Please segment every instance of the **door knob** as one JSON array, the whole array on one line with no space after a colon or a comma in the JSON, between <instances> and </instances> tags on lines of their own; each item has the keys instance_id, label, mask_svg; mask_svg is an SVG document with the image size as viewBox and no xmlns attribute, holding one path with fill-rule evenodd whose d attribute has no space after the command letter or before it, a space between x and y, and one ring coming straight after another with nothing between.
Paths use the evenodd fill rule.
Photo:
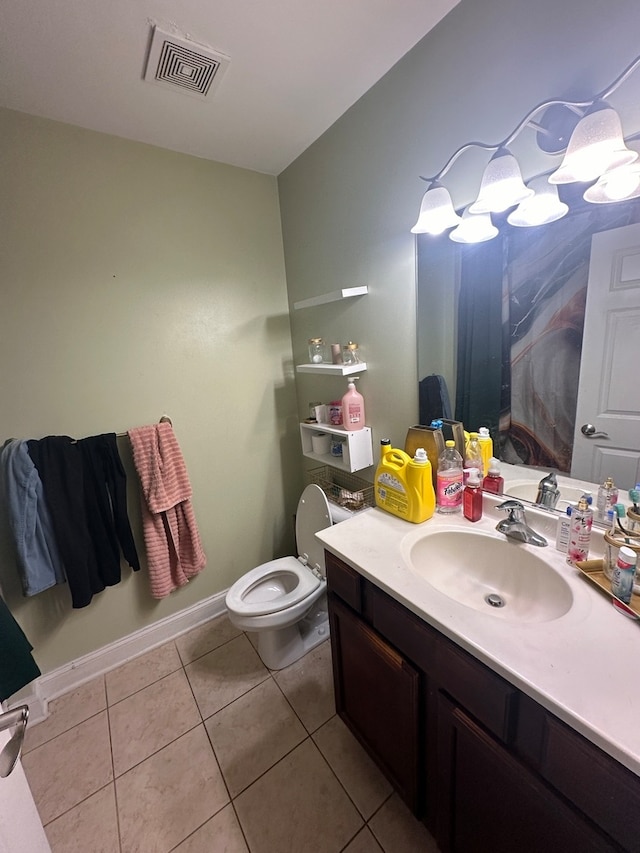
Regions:
<instances>
[{"instance_id":1,"label":"door knob","mask_svg":"<svg viewBox=\"0 0 640 853\"><path fill-rule=\"evenodd\" d=\"M609 438L608 433L600 431L597 431L595 426L591 424L583 424L581 428L581 432L585 437L590 438Z\"/></svg>"},{"instance_id":2,"label":"door knob","mask_svg":"<svg viewBox=\"0 0 640 853\"><path fill-rule=\"evenodd\" d=\"M15 731L0 753L0 778L6 778L13 770L18 760L24 739L25 732L29 715L29 710L28 705L23 705L4 713L0 713L0 731L15 727Z\"/></svg>"}]
</instances>

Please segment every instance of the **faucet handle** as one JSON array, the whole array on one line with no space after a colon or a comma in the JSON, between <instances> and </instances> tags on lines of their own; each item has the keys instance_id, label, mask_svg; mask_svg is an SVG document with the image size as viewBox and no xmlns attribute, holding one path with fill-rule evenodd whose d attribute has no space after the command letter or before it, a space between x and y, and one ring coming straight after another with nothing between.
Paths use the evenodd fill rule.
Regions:
<instances>
[{"instance_id":1,"label":"faucet handle","mask_svg":"<svg viewBox=\"0 0 640 853\"><path fill-rule=\"evenodd\" d=\"M512 499L508 499L497 505L496 509L506 510L509 514L509 519L513 521L519 520L524 517L524 508L523 504L516 500Z\"/></svg>"}]
</instances>

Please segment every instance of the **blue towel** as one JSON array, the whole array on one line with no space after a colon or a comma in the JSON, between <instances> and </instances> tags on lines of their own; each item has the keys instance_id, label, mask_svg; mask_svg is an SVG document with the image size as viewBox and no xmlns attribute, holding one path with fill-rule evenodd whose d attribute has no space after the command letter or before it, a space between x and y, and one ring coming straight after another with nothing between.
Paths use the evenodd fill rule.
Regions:
<instances>
[{"instance_id":1,"label":"blue towel","mask_svg":"<svg viewBox=\"0 0 640 853\"><path fill-rule=\"evenodd\" d=\"M28 451L27 442L22 440L11 440L5 444L0 455L0 477L3 487L0 491L0 496L4 501L16 549L18 568L22 583L23 591L26 596L32 596L57 584L65 582L65 573L56 542L49 512L45 502L41 479Z\"/></svg>"}]
</instances>

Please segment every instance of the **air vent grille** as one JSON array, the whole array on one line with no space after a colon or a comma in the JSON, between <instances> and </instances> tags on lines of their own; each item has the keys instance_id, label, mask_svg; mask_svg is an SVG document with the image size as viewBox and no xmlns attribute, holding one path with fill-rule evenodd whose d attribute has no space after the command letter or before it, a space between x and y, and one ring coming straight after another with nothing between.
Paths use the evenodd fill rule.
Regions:
<instances>
[{"instance_id":1,"label":"air vent grille","mask_svg":"<svg viewBox=\"0 0 640 853\"><path fill-rule=\"evenodd\" d=\"M174 89L178 89L202 99L208 97L219 82L229 62L229 58L218 52L195 43L178 38L155 27L144 79Z\"/></svg>"}]
</instances>

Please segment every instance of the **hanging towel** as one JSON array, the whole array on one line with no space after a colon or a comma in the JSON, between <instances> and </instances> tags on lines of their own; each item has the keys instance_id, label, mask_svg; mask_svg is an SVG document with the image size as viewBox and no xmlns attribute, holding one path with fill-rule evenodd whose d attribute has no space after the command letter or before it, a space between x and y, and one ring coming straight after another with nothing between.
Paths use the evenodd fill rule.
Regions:
<instances>
[{"instance_id":1,"label":"hanging towel","mask_svg":"<svg viewBox=\"0 0 640 853\"><path fill-rule=\"evenodd\" d=\"M52 521L45 501L41 479L29 454L26 441L13 439L5 444L0 455L0 478L4 487L0 491L0 495L4 503L16 550L17 564L25 596L33 596L57 584L65 583L65 573L55 537Z\"/></svg>"},{"instance_id":2,"label":"hanging towel","mask_svg":"<svg viewBox=\"0 0 640 853\"><path fill-rule=\"evenodd\" d=\"M0 597L0 701L3 701L38 677L41 673L31 654L33 648L6 605L4 600Z\"/></svg>"},{"instance_id":3,"label":"hanging towel","mask_svg":"<svg viewBox=\"0 0 640 853\"><path fill-rule=\"evenodd\" d=\"M118 452L115 432L80 439L77 444L82 459L85 506L89 531L96 556L99 574L106 585L110 586L118 583L121 579L120 550L131 568L136 571L141 568L127 513L126 488L126 474Z\"/></svg>"},{"instance_id":4,"label":"hanging towel","mask_svg":"<svg viewBox=\"0 0 640 853\"><path fill-rule=\"evenodd\" d=\"M206 558L202 547L191 501L192 491L183 457L171 425L167 422L137 428L127 431L133 450L134 464L140 479L142 518L152 596L159 599L185 584L205 567Z\"/></svg>"}]
</instances>

